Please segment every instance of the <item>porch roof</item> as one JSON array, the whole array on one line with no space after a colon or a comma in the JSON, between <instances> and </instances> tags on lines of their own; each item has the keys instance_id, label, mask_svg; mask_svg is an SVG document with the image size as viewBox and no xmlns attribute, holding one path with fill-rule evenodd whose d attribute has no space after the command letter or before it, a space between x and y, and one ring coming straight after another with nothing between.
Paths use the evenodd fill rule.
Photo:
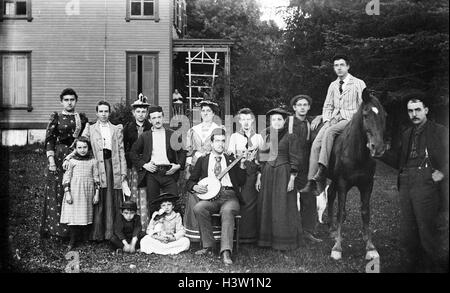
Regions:
<instances>
[{"instance_id":1,"label":"porch roof","mask_svg":"<svg viewBox=\"0 0 450 293\"><path fill-rule=\"evenodd\" d=\"M178 52L187 52L191 50L195 50L199 48L204 48L205 51L223 52L227 52L232 45L234 44L234 40L224 39L173 39L173 51Z\"/></svg>"}]
</instances>

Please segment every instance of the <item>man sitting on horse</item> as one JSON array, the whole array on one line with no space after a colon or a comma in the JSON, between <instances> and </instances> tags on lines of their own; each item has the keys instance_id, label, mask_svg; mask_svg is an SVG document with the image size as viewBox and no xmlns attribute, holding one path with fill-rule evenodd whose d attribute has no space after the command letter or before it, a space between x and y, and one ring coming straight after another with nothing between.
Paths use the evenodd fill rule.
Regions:
<instances>
[{"instance_id":1,"label":"man sitting on horse","mask_svg":"<svg viewBox=\"0 0 450 293\"><path fill-rule=\"evenodd\" d=\"M324 104L322 114L323 126L317 135L314 141L311 149L307 184L300 192L304 193L317 191L315 195L318 195L324 190L326 181L326 171L333 146L335 138L341 133L357 111L362 102L362 92L366 86L364 81L353 76L348 72L350 65L348 57L344 55L335 55L332 60L335 72L338 78L330 84Z\"/></svg>"}]
</instances>

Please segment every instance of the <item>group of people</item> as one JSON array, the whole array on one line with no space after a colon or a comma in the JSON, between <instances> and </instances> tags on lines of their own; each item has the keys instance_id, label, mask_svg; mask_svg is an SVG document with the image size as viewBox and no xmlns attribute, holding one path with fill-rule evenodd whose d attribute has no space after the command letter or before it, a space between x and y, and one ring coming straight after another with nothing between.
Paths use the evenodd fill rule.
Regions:
<instances>
[{"instance_id":1,"label":"group of people","mask_svg":"<svg viewBox=\"0 0 450 293\"><path fill-rule=\"evenodd\" d=\"M201 242L201 247L195 255L212 255L217 251L213 219L214 214L220 214L220 255L225 265L232 264L233 242L236 216L241 215L240 241L278 250L290 250L298 248L305 240L317 243L322 241L316 234L317 220L316 196L324 190L326 182L326 170L334 140L343 130L361 105L365 83L349 73L349 59L343 55L336 55L332 60L337 79L330 84L321 115L314 117L308 115L312 102L308 95L295 95L290 102L294 115L284 108L274 108L266 113L270 125L260 133L256 133L255 116L250 108L239 109L238 114L240 128L231 134L214 121L219 112L218 104L210 100L200 102L202 122L187 131L185 143L180 147L173 142L174 131L163 126L164 114L160 106L149 105L142 97L132 104L134 120L123 127L109 122L111 107L106 101L100 101L96 106L97 122L90 126L85 116L76 112L77 94L71 89L65 89L61 94L62 113L53 113L48 124L45 144L49 163L41 231L41 235L70 236L69 249L73 249L77 238L83 237L98 241L109 240L118 251L170 254L188 250L191 242ZM417 200L408 198L415 190L403 188L407 181L403 170L400 179L401 208L408 220L403 227L409 243L415 243L414 249L424 248L428 255L432 253L430 212L418 213ZM427 139L403 142L413 146L414 157L407 154L411 148L406 146L401 150L402 168L411 177L413 168L422 168L422 152L430 155L434 170L427 179L436 183L448 178L448 161L438 160L442 133L440 126L433 132L434 146L427 146ZM419 96L407 103L411 122L432 125L424 118L417 120L420 111L415 108L427 109ZM174 210L184 189L178 185L181 171L185 174L187 194L183 216ZM219 191L210 200L200 199L211 187L203 183L205 178L215 178L220 184ZM435 208L439 206L435 200L436 195L429 190ZM410 225L413 219L421 223L416 229Z\"/></svg>"}]
</instances>

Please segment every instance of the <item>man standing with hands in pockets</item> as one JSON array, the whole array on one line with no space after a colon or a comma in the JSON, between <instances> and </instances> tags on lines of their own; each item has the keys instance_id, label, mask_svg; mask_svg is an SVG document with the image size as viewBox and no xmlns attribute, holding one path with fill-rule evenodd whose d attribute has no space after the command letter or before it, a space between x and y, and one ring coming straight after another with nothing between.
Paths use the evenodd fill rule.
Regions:
<instances>
[{"instance_id":1,"label":"man standing with hands in pockets","mask_svg":"<svg viewBox=\"0 0 450 293\"><path fill-rule=\"evenodd\" d=\"M146 186L147 196L147 202L151 203L155 201L161 193L167 193L178 195L177 181L179 177L179 172L185 164L186 156L185 151L181 149L177 150L172 147L170 143L170 138L174 131L163 127L163 112L161 106L154 106L149 108L149 115L152 126L151 130L143 133L133 145L130 152L130 157L134 165L138 171L138 187L142 187ZM148 210L150 215L159 208L150 206Z\"/></svg>"}]
</instances>

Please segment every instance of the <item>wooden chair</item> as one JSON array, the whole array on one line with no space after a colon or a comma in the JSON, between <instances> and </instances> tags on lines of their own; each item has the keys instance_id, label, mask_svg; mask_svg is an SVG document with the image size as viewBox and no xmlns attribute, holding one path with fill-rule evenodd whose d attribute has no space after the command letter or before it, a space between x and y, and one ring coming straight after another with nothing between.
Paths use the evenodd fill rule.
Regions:
<instances>
[{"instance_id":1,"label":"wooden chair","mask_svg":"<svg viewBox=\"0 0 450 293\"><path fill-rule=\"evenodd\" d=\"M216 242L220 242L221 238L221 215L218 213L214 213L216 214L212 214L213 234L214 238ZM239 250L239 247L240 237L239 233L240 229L240 224L241 216L236 214L235 219L235 225L233 241L234 242L236 243L235 248L236 254Z\"/></svg>"}]
</instances>

